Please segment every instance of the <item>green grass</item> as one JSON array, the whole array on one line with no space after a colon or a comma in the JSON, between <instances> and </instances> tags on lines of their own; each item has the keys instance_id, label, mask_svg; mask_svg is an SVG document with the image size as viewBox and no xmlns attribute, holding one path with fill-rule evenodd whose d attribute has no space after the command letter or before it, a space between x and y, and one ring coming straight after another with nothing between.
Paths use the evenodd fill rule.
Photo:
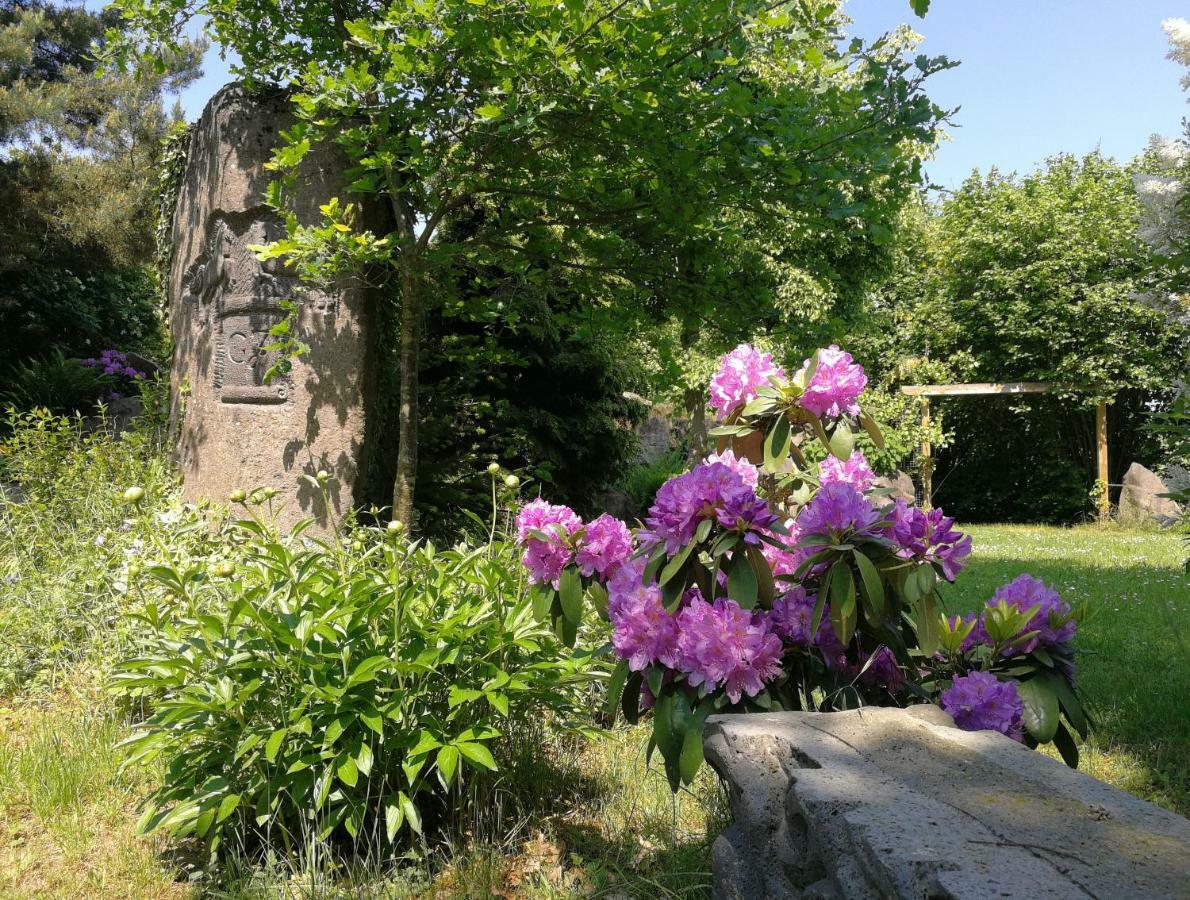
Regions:
<instances>
[{"instance_id":1,"label":"green grass","mask_svg":"<svg viewBox=\"0 0 1190 900\"><path fill-rule=\"evenodd\" d=\"M1024 570L1050 584L1068 601L1089 601L1091 619L1080 627L1077 639L1080 686L1095 712L1097 728L1083 754L1080 769L1184 816L1190 813L1190 636L1186 624L1190 611L1190 579L1180 567L1186 551L1176 535L1165 532L1140 532L1090 526L1069 529L1032 526L971 526L975 549L969 565L946 596L950 611L963 612L979 607L996 588Z\"/></svg>"},{"instance_id":2,"label":"green grass","mask_svg":"<svg viewBox=\"0 0 1190 900\"><path fill-rule=\"evenodd\" d=\"M350 868L242 866L214 884L190 883L194 854L134 834L135 802L149 789L152 773L120 774L114 744L126 731L85 671L76 675L53 696L0 709L0 897L247 898L300 897L482 898L493 897L708 897L711 840L725 822L724 803L714 779L705 770L691 792L672 798L662 776L644 768L644 729L616 730L585 744L556 740L547 749L548 765L528 754L511 768L479 818L460 832L458 845L392 871L366 859ZM1190 581L1180 568L1184 550L1175 535L1092 528L1063 529L1020 526L977 526L971 564L945 596L953 612L977 608L1001 585L1024 570L1047 581L1070 600L1088 600L1094 613L1078 634L1081 685L1097 712L1098 730L1082 753L1085 772L1182 814L1190 812L1190 656L1184 621L1190 610Z\"/></svg>"}]
</instances>

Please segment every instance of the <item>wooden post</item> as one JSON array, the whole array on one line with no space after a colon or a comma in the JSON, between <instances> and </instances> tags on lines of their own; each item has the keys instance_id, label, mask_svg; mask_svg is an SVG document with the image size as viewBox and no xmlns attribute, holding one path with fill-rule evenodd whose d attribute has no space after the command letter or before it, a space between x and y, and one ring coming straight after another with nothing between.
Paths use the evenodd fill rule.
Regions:
<instances>
[{"instance_id":1,"label":"wooden post","mask_svg":"<svg viewBox=\"0 0 1190 900\"><path fill-rule=\"evenodd\" d=\"M1097 405L1096 416L1097 477L1102 486L1102 493L1098 496L1099 513L1100 520L1106 520L1110 514L1110 502L1108 486L1109 478L1107 427L1107 405L1104 401Z\"/></svg>"},{"instance_id":2,"label":"wooden post","mask_svg":"<svg viewBox=\"0 0 1190 900\"><path fill-rule=\"evenodd\" d=\"M927 511L932 508L932 471L931 444L928 438L928 430L930 426L930 406L928 397L924 396L921 399L921 425L923 433L921 449L922 508Z\"/></svg>"}]
</instances>

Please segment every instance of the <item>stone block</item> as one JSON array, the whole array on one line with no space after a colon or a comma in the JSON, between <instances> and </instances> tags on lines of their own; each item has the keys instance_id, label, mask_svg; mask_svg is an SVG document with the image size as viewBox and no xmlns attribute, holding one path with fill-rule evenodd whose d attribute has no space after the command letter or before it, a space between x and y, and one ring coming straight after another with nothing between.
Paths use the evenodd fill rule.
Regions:
<instances>
[{"instance_id":1,"label":"stone block","mask_svg":"<svg viewBox=\"0 0 1190 900\"><path fill-rule=\"evenodd\" d=\"M726 782L734 821L714 844L716 898L882 897L978 900L991 897L1040 898L1185 898L1190 880L1190 822L1104 784L993 732L962 732L935 706L902 710L877 708L838 713L785 713L717 716L707 720L706 758Z\"/></svg>"},{"instance_id":2,"label":"stone block","mask_svg":"<svg viewBox=\"0 0 1190 900\"><path fill-rule=\"evenodd\" d=\"M1132 462L1124 477L1118 507L1118 515L1121 522L1133 523L1152 520L1162 524L1171 524L1179 519L1180 507L1174 500L1160 495L1170 490L1159 476L1138 463Z\"/></svg>"},{"instance_id":3,"label":"stone block","mask_svg":"<svg viewBox=\"0 0 1190 900\"><path fill-rule=\"evenodd\" d=\"M335 476L329 485L334 515L340 517L361 500L361 477L372 440L373 342L371 332L373 296L353 280L316 288L303 284L279 261L260 262L250 247L283 237L283 224L262 198L273 175L265 166L293 119L283 94L253 95L231 84L212 97L195 128L173 220L173 254L168 283L171 331L175 347L171 373L171 415L186 499L225 501L231 490L272 486L283 502L282 524L311 514L324 529L329 524L314 488L298 478L324 469ZM301 222L318 221L318 206L337 196L348 202L342 173L347 163L330 147L311 152L298 174L294 208ZM265 373L276 360L269 329L285 317L284 302L298 303L298 337L311 347L288 374L266 382ZM383 212L366 206L361 210L363 225L375 225Z\"/></svg>"}]
</instances>

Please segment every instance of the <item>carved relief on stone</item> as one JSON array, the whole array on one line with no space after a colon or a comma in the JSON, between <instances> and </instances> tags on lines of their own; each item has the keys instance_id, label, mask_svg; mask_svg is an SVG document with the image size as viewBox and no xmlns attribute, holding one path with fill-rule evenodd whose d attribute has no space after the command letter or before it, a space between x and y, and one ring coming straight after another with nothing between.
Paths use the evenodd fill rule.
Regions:
<instances>
[{"instance_id":1,"label":"carved relief on stone","mask_svg":"<svg viewBox=\"0 0 1190 900\"><path fill-rule=\"evenodd\" d=\"M278 358L278 352L266 349L277 340L269 331L287 316L282 302L300 300L322 315L332 315L337 311L338 299L322 291L305 291L296 277L286 271L281 260L260 261L250 247L275 241L284 235L284 228L272 213L262 209L231 215L216 215L210 220L209 235L202 254L182 278L185 299L197 307L194 320L214 334L213 384L221 403L276 404L287 402L292 392L288 376L276 376L266 384L265 375Z\"/></svg>"}]
</instances>

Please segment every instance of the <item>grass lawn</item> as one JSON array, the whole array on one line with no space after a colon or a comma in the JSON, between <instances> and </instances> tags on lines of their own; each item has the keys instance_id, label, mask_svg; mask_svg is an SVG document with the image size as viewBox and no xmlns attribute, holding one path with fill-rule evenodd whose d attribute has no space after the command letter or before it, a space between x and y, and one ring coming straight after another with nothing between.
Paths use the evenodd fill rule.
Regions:
<instances>
[{"instance_id":1,"label":"grass lawn","mask_svg":"<svg viewBox=\"0 0 1190 900\"><path fill-rule=\"evenodd\" d=\"M113 745L126 729L111 717L93 678L82 673L48 702L24 702L0 710L0 897L335 897L698 897L710 894L709 842L723 823L723 803L713 779L705 773L692 792L673 800L661 776L643 771L643 729L609 733L585 747L556 746L548 772L535 765L508 777L536 780L545 813L517 819L494 808L494 822L476 823L476 834L509 833L501 843L480 841L432 871L414 862L397 877L368 868L335 874L334 882L281 871L253 871L214 892L187 883L187 850L133 835L135 804L151 775L144 773L119 774ZM1090 600L1095 616L1080 630L1080 679L1097 715L1099 730L1085 749L1082 767L1093 775L1182 814L1190 813L1190 654L1183 620L1190 611L1190 579L1179 568L1184 552L1175 535L1090 528L974 526L975 551L968 569L944 598L953 612L982 605L996 587L1024 570L1054 585L1066 598Z\"/></svg>"}]
</instances>

